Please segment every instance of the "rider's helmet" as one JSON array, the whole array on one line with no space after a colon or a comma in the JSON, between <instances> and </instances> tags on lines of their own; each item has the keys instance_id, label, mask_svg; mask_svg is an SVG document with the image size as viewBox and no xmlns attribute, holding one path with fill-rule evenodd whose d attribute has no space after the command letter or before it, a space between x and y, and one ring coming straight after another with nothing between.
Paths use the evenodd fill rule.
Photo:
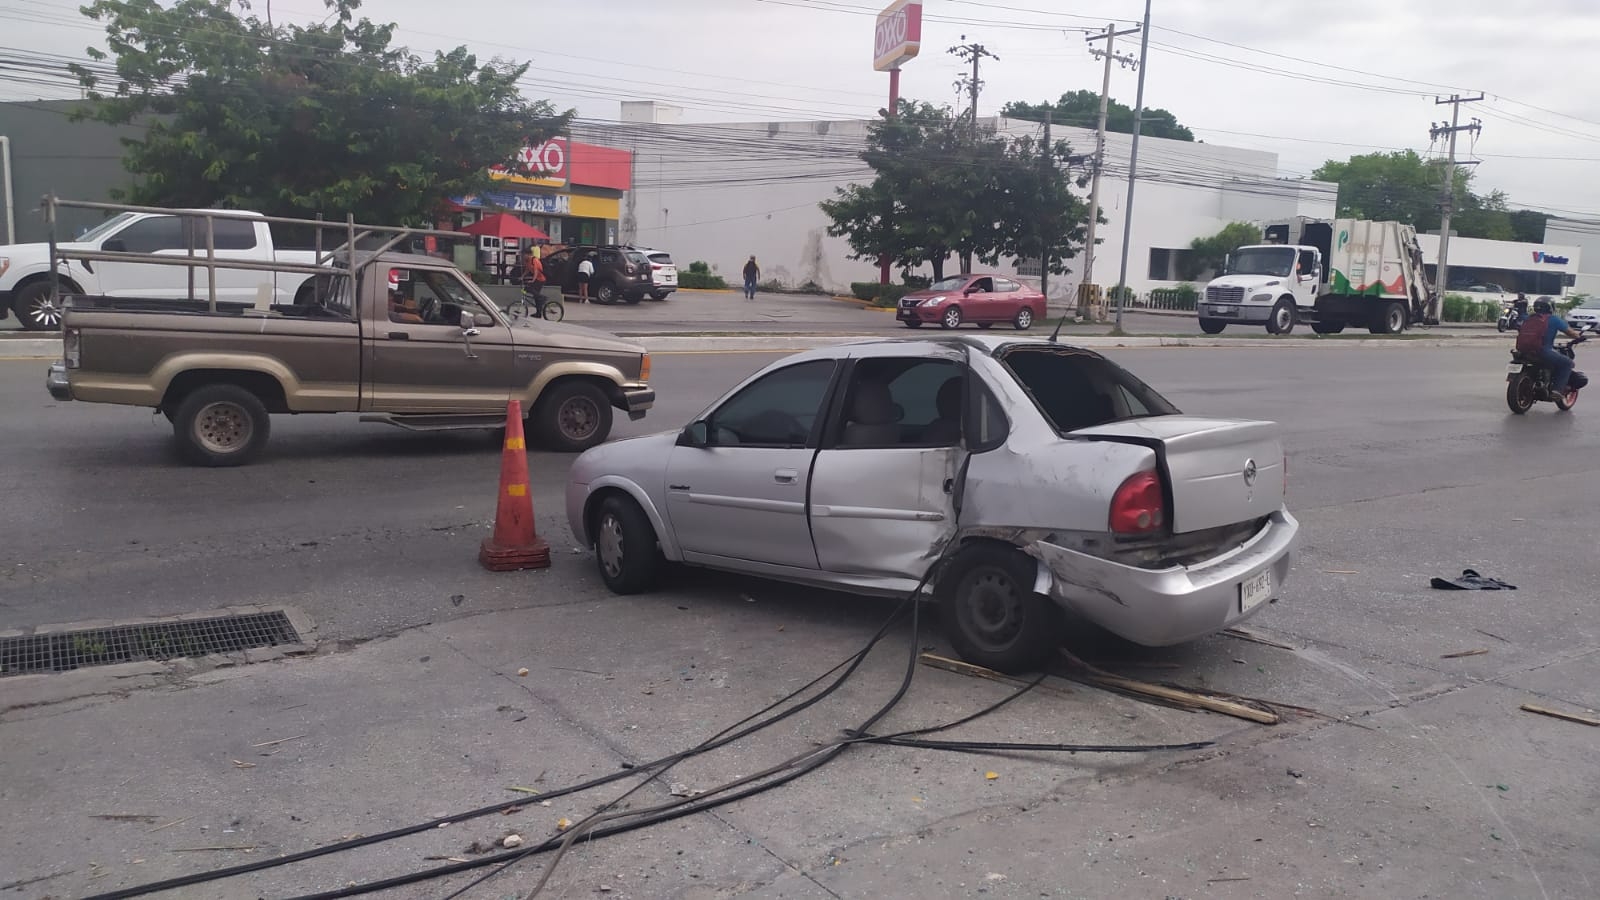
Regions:
<instances>
[{"instance_id":1,"label":"rider's helmet","mask_svg":"<svg viewBox=\"0 0 1600 900\"><path fill-rule=\"evenodd\" d=\"M1534 301L1532 308L1535 314L1552 314L1554 310L1552 302L1544 297Z\"/></svg>"}]
</instances>

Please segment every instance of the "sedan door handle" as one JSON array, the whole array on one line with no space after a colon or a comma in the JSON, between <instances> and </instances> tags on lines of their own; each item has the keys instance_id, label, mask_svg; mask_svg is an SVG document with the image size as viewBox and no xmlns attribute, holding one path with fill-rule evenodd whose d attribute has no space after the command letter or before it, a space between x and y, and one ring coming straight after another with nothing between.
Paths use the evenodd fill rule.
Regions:
<instances>
[{"instance_id":1,"label":"sedan door handle","mask_svg":"<svg viewBox=\"0 0 1600 900\"><path fill-rule=\"evenodd\" d=\"M798 476L798 472L790 469L781 469L775 471L774 476L775 481L780 484L792 484L796 483Z\"/></svg>"}]
</instances>

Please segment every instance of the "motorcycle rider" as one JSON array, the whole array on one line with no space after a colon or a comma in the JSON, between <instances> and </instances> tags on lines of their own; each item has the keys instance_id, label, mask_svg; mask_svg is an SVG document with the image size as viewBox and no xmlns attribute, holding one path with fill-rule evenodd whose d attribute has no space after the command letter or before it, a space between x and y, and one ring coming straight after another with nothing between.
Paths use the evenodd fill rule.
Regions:
<instances>
[{"instance_id":1,"label":"motorcycle rider","mask_svg":"<svg viewBox=\"0 0 1600 900\"><path fill-rule=\"evenodd\" d=\"M1552 373L1551 394L1558 397L1565 394L1574 366L1574 360L1554 350L1554 340L1561 335L1577 339L1582 335L1581 331L1574 329L1562 318L1554 314L1553 304L1547 299L1541 298L1533 303L1532 309L1533 315L1519 328L1518 351L1528 355L1535 340L1540 348L1537 357Z\"/></svg>"},{"instance_id":2,"label":"motorcycle rider","mask_svg":"<svg viewBox=\"0 0 1600 900\"><path fill-rule=\"evenodd\" d=\"M1529 301L1524 293L1519 292L1512 306L1516 321L1519 326L1529 316Z\"/></svg>"}]
</instances>

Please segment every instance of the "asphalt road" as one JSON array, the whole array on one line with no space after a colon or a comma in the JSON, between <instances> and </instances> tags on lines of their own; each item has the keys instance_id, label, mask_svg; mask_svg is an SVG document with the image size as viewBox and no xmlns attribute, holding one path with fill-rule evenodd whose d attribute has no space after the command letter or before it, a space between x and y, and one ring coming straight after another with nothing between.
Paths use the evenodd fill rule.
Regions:
<instances>
[{"instance_id":1,"label":"asphalt road","mask_svg":"<svg viewBox=\"0 0 1600 900\"><path fill-rule=\"evenodd\" d=\"M1225 750L1192 762L1129 766L1025 757L921 760L917 775L878 755L717 815L712 838L693 827L584 856L569 891L630 884L628 896L958 896L984 891L1001 896L1591 896L1600 872L1593 729L1517 711L1525 700L1573 710L1600 706L1600 624L1593 607L1594 492L1584 482L1600 449L1600 408L1510 416L1503 403L1503 346L1477 342L1455 349L1403 345L1127 350L1110 354L1191 413L1276 419L1291 451L1289 503L1306 528L1303 549L1283 599L1251 622L1292 651L1220 637L1161 651L1140 650L1086 631L1070 639L1079 654L1135 676L1273 699L1318 711L1275 730L1158 709L1076 687L1067 713L1039 699L979 735L1010 740L1221 738ZM474 556L493 510L499 446L487 436L421 436L338 417L278 418L266 456L250 468L200 471L175 463L167 423L147 411L54 402L43 392L43 363L0 361L0 628L183 612L243 604L293 604L313 617L326 644L348 654L247 669L283 708L332 706L323 727L398 703L468 740L486 725L471 717L470 667L387 684L437 639L513 667L529 647L586 676L555 673L537 692L556 719L541 727L565 760L615 753L635 760L701 731L721 713L758 708L867 636L884 605L758 582L687 573L650 598L610 598L565 529L559 497L568 458L535 452L530 459L539 526L557 554L549 573L503 577L480 572ZM642 423L619 423L620 437L678 425L773 355L703 353L657 357L658 408ZM342 773L336 784L286 774L276 791L390 790L400 769L459 758L463 749L395 726L385 737L356 741L397 768ZM391 803L371 794L323 801L320 840L404 819L414 801L430 814L463 804L410 777ZM81 728L62 757L20 758L26 739L98 712L0 714L21 784L108 760ZM166 699L142 694L102 714L135 717L228 714L241 703L216 685ZM944 674L917 708L937 720L998 697L993 686ZM489 794L533 774L497 740L472 744L470 773ZM78 830L47 838L20 827L0 848L0 872L69 847ZM1515 594L1431 591L1428 580L1470 567L1521 586ZM0 813L23 823L53 806L0 785ZM177 761L169 785L157 777L147 796L189 796ZM162 767L154 744L121 767ZM684 689L639 691L647 670ZM891 659L869 669L879 686L899 677ZM829 719L808 733L825 740L839 724ZM661 863L687 848L700 862ZM339 700L341 689L389 694ZM592 770L560 766L565 781Z\"/></svg>"}]
</instances>

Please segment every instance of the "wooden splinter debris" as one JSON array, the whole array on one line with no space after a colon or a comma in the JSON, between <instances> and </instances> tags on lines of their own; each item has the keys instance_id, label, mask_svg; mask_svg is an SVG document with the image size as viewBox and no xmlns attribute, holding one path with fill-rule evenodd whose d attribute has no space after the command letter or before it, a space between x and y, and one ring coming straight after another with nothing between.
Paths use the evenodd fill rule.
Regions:
<instances>
[{"instance_id":1,"label":"wooden splinter debris","mask_svg":"<svg viewBox=\"0 0 1600 900\"><path fill-rule=\"evenodd\" d=\"M1235 627L1224 629L1221 633L1225 636L1296 652L1299 648L1272 639L1253 631Z\"/></svg>"},{"instance_id":2,"label":"wooden splinter debris","mask_svg":"<svg viewBox=\"0 0 1600 900\"><path fill-rule=\"evenodd\" d=\"M1027 680L1018 678L984 667L944 657L933 653L924 652L919 655L919 661L924 665L958 674L990 680L1017 687L1024 687L1031 683ZM1033 690L1041 690L1066 695L1072 692L1067 688L1041 683L1034 686Z\"/></svg>"},{"instance_id":3,"label":"wooden splinter debris","mask_svg":"<svg viewBox=\"0 0 1600 900\"><path fill-rule=\"evenodd\" d=\"M1489 653L1488 648L1475 648L1473 649L1454 652L1441 655L1440 659L1451 659L1483 655Z\"/></svg>"},{"instance_id":4,"label":"wooden splinter debris","mask_svg":"<svg viewBox=\"0 0 1600 900\"><path fill-rule=\"evenodd\" d=\"M1263 724L1277 724L1282 720L1276 712L1242 703L1167 685L1160 685L1116 675L1090 666L1063 649L1063 654L1077 670L1072 676L1086 683L1139 696L1152 698L1182 707L1209 711Z\"/></svg>"},{"instance_id":5,"label":"wooden splinter debris","mask_svg":"<svg viewBox=\"0 0 1600 900\"><path fill-rule=\"evenodd\" d=\"M254 748L259 748L278 745L290 741L301 739L308 736L307 733L250 745Z\"/></svg>"},{"instance_id":6,"label":"wooden splinter debris","mask_svg":"<svg viewBox=\"0 0 1600 900\"><path fill-rule=\"evenodd\" d=\"M1600 727L1600 718L1561 711L1529 703L1523 703L1520 708L1525 711L1595 727Z\"/></svg>"}]
</instances>

